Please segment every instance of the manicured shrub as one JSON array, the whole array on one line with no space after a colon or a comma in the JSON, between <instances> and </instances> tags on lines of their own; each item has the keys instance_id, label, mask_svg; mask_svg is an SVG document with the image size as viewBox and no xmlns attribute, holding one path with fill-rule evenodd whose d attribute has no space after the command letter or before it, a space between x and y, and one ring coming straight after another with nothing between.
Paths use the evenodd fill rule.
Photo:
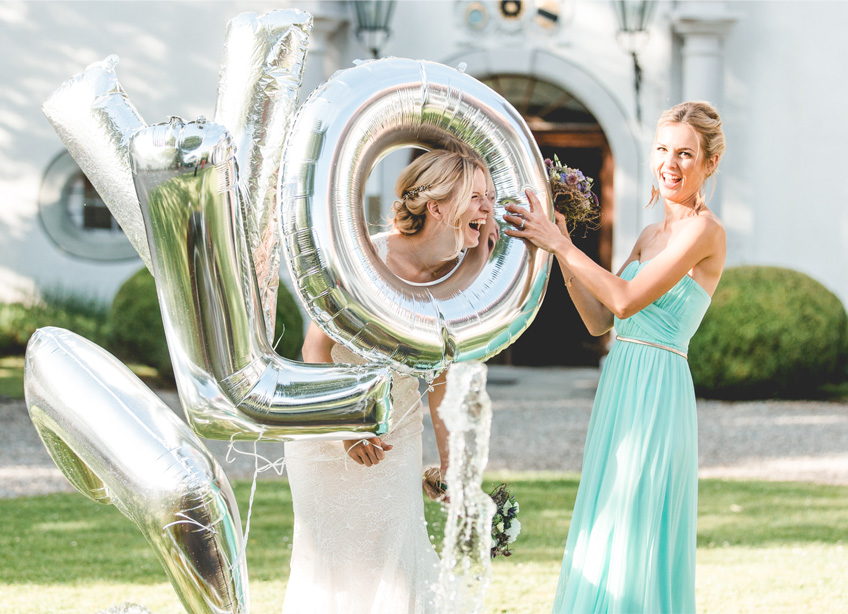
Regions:
<instances>
[{"instance_id":1,"label":"manicured shrub","mask_svg":"<svg viewBox=\"0 0 848 614\"><path fill-rule=\"evenodd\" d=\"M281 283L278 290L278 295L276 313L274 341L276 345L276 352L280 355L295 360L300 359L301 349L304 341L303 330L304 321L300 309L300 305L285 285Z\"/></svg>"},{"instance_id":2,"label":"manicured shrub","mask_svg":"<svg viewBox=\"0 0 848 614\"><path fill-rule=\"evenodd\" d=\"M699 330L691 340L689 351L691 369L697 392L702 396L729 399L814 397L821 385L843 377L848 353L848 315L841 301L821 284L800 272L776 267L744 266L726 270L715 293L710 307Z\"/></svg>"},{"instance_id":3,"label":"manicured shrub","mask_svg":"<svg viewBox=\"0 0 848 614\"><path fill-rule=\"evenodd\" d=\"M122 360L146 365L156 368L162 378L171 379L173 375L153 276L146 268L142 268L130 277L120 288L114 297L109 315L111 335L110 350Z\"/></svg>"},{"instance_id":4,"label":"manicured shrub","mask_svg":"<svg viewBox=\"0 0 848 614\"><path fill-rule=\"evenodd\" d=\"M44 291L42 298L26 304L22 303L0 304L0 355L23 355L29 339L36 329L48 326L60 327L76 333L100 345L104 345L108 339L108 328L106 320L107 306L97 300L59 290Z\"/></svg>"},{"instance_id":5,"label":"manicured shrub","mask_svg":"<svg viewBox=\"0 0 848 614\"><path fill-rule=\"evenodd\" d=\"M162 377L174 377L165 337L153 276L144 267L126 281L115 296L109 316L110 327L112 332L111 350L122 359L155 367ZM275 339L279 338L282 328L286 331L276 349L277 353L295 360L299 355L303 341L302 318L296 302L285 286L281 284L278 293Z\"/></svg>"}]
</instances>

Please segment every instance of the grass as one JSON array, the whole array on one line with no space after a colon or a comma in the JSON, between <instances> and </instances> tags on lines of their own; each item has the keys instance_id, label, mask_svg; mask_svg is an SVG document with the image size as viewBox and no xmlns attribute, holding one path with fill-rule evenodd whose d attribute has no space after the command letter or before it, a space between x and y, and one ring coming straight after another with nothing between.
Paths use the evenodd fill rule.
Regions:
<instances>
[{"instance_id":1,"label":"grass","mask_svg":"<svg viewBox=\"0 0 848 614\"><path fill-rule=\"evenodd\" d=\"M23 356L7 356L5 357L0 357L0 399L5 398L19 399L23 398L23 380L24 360Z\"/></svg>"},{"instance_id":2,"label":"grass","mask_svg":"<svg viewBox=\"0 0 848 614\"><path fill-rule=\"evenodd\" d=\"M699 612L848 612L848 497L848 488L807 484L710 480L701 480L699 510L697 599ZM183 611L150 548L136 528L113 507L95 504L75 493L0 500L4 529L0 536L0 599L7 610L27 614L94 612L125 602L140 603L158 614ZM488 474L485 489L505 479L521 505L522 533L511 557L494 560L492 584L487 596L487 614L536 614L550 609L578 482L577 476L549 473ZM252 612L279 612L289 568L292 522L290 493L286 481L260 481L253 509L248 551ZM440 541L444 523L439 505L428 501L427 516L435 539ZM235 489L244 522L250 483L236 481Z\"/></svg>"}]
</instances>

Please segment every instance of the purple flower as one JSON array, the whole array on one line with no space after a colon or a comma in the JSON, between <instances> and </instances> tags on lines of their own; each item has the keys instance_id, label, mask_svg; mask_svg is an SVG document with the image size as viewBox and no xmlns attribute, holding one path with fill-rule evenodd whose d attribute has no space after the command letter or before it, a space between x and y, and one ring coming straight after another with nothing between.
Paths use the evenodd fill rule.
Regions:
<instances>
[{"instance_id":1,"label":"purple flower","mask_svg":"<svg viewBox=\"0 0 848 614\"><path fill-rule=\"evenodd\" d=\"M570 173L563 179L567 185L574 186L578 184L580 180L576 173Z\"/></svg>"}]
</instances>

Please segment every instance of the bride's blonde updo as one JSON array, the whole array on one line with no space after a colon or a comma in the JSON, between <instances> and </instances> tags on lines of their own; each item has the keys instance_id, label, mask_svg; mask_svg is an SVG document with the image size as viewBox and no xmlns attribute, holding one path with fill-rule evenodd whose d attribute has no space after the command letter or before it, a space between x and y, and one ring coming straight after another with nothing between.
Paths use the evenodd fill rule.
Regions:
<instances>
[{"instance_id":1,"label":"bride's blonde updo","mask_svg":"<svg viewBox=\"0 0 848 614\"><path fill-rule=\"evenodd\" d=\"M698 136L701 149L705 163L713 157L717 156L716 166L708 173L707 177L712 176L716 171L720 160L726 149L725 136L722 127L722 120L715 108L710 103L703 101L689 101L678 104L662 113L657 123L657 127L671 123L685 123L694 129ZM703 186L696 196L695 212L700 211L706 204ZM657 201L659 197L659 191L652 187L652 196L649 205Z\"/></svg>"},{"instance_id":2,"label":"bride's blonde updo","mask_svg":"<svg viewBox=\"0 0 848 614\"><path fill-rule=\"evenodd\" d=\"M461 250L463 243L463 232L460 219L469 206L473 190L473 180L477 169L486 172L479 158L461 152L438 149L428 152L417 158L402 171L395 186L395 193L398 198L392 205L394 226L400 232L406 235L412 235L420 231L424 225L428 210L427 203L434 202L441 204L453 201L456 205L447 212L448 216L444 221L455 231L456 250L444 260L455 258Z\"/></svg>"}]
</instances>

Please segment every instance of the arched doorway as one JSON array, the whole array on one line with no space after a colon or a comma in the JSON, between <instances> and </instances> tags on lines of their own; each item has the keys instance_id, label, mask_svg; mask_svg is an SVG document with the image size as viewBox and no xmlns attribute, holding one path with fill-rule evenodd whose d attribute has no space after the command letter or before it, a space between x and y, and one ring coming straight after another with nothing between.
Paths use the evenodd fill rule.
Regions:
<instances>
[{"instance_id":1,"label":"arched doorway","mask_svg":"<svg viewBox=\"0 0 848 614\"><path fill-rule=\"evenodd\" d=\"M614 165L609 144L598 122L589 110L573 95L557 85L532 76L520 74L494 74L478 78L506 98L525 118L545 158L551 158L556 154L562 162L595 179L594 188L600 202L602 215L600 228L596 230L579 229L573 238L574 243L608 271L612 266L613 187ZM496 361L519 365L598 365L600 357L606 352L607 336L593 337L587 332L569 297L559 267L553 266L545 299L533 323L514 344L499 356Z\"/></svg>"}]
</instances>

